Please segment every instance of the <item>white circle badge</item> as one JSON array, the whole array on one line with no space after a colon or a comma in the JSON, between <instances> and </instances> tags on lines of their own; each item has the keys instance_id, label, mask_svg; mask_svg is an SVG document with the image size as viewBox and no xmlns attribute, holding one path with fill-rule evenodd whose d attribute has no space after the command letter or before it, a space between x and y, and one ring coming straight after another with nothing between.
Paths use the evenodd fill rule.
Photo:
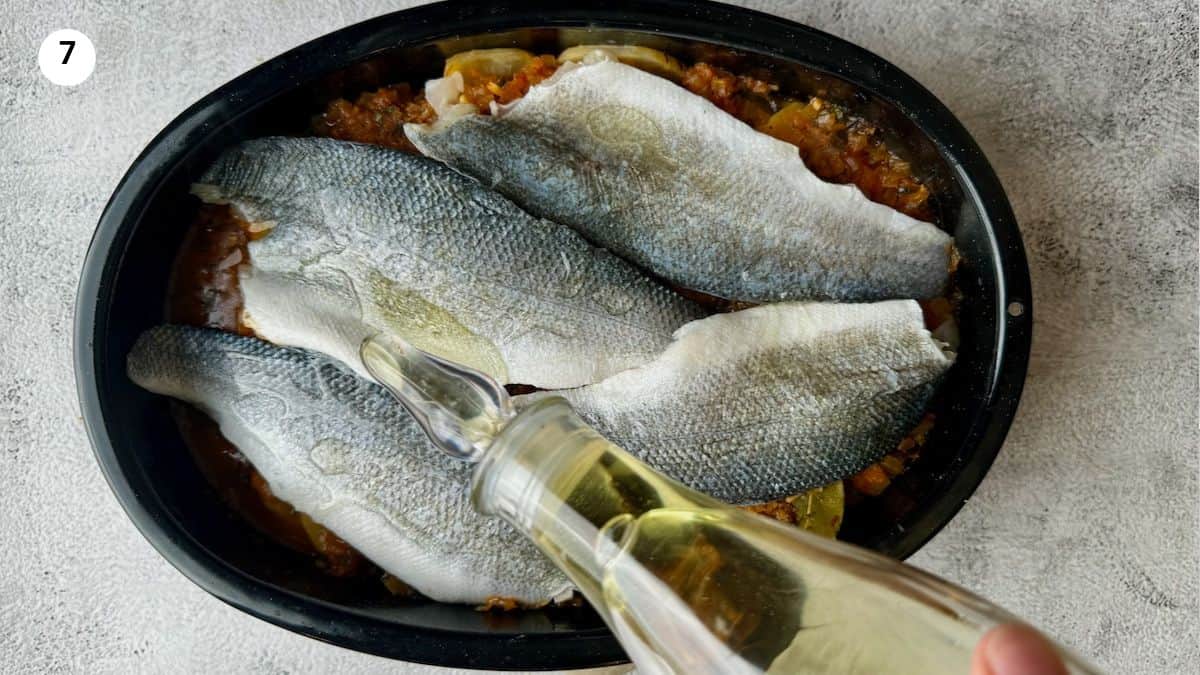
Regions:
<instances>
[{"instance_id":1,"label":"white circle badge","mask_svg":"<svg viewBox=\"0 0 1200 675\"><path fill-rule=\"evenodd\" d=\"M61 29L53 32L43 41L39 50L38 61L41 71L52 83L62 86L75 86L85 81L92 73L95 67L96 55L94 46L90 39L82 33L71 29Z\"/></svg>"}]
</instances>

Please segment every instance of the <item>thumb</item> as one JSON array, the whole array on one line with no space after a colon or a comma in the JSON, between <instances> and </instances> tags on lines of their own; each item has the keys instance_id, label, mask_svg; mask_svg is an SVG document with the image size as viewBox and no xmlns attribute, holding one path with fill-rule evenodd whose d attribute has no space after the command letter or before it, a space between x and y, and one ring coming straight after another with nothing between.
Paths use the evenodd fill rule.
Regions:
<instances>
[{"instance_id":1,"label":"thumb","mask_svg":"<svg viewBox=\"0 0 1200 675\"><path fill-rule=\"evenodd\" d=\"M1066 675L1065 666L1052 645L1037 631L1027 626L1016 624L994 627L982 637L974 652L971 668L971 675Z\"/></svg>"}]
</instances>

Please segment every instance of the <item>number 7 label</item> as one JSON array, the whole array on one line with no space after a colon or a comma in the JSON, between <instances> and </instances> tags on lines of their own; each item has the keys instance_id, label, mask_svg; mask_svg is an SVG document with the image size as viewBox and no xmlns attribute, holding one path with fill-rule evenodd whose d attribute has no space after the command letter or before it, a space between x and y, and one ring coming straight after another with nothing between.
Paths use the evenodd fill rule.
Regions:
<instances>
[{"instance_id":1,"label":"number 7 label","mask_svg":"<svg viewBox=\"0 0 1200 675\"><path fill-rule=\"evenodd\" d=\"M95 47L89 38L81 32L71 29L55 30L42 42L38 55L38 63L42 72L50 82L62 86L74 86L80 84L89 78L95 68L96 56Z\"/></svg>"}]
</instances>

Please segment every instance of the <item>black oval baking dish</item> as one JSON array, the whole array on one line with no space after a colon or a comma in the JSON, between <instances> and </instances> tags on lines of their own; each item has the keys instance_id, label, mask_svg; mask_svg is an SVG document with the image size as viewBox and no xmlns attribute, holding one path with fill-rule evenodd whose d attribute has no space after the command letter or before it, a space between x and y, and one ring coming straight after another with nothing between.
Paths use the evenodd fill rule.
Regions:
<instances>
[{"instance_id":1,"label":"black oval baking dish","mask_svg":"<svg viewBox=\"0 0 1200 675\"><path fill-rule=\"evenodd\" d=\"M135 387L125 376L125 356L137 335L163 320L168 270L197 205L187 194L188 184L219 151L243 139L273 133L303 133L309 118L328 100L394 81L420 82L439 73L445 54L482 46L516 46L553 54L563 43L608 42L648 44L672 52L700 42L738 51L749 64L768 66L794 94L819 93L878 123L933 188L938 218L954 234L962 259L956 281L964 299L959 317L962 347L938 402L938 420L919 463L888 491L889 498L850 512L842 538L902 559L916 550L950 520L975 489L998 452L1017 407L1029 353L1032 316L1028 271L1019 233L1003 189L979 148L952 114L926 89L885 60L828 34L775 17L735 7L688 0L655 0L619 9L604 1L503 3L466 1L445 2L390 14L334 32L264 63L205 97L169 124L133 163L102 214L82 274L77 303L74 345L79 399L97 458L120 503L151 544L186 576L223 601L270 622L337 645L399 659L447 666L510 669L575 668L623 662L625 654L595 614L584 608L531 611L510 615L483 614L470 607L382 598L375 590L329 583L307 560L262 536L224 507L196 469L167 410L167 401Z\"/></svg>"}]
</instances>

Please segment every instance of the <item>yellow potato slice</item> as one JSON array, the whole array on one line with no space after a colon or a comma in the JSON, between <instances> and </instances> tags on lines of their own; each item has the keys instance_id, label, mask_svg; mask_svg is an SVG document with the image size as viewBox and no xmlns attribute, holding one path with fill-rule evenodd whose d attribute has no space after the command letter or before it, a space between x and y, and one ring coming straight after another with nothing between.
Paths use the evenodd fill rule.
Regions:
<instances>
[{"instance_id":1,"label":"yellow potato slice","mask_svg":"<svg viewBox=\"0 0 1200 675\"><path fill-rule=\"evenodd\" d=\"M797 526L810 532L831 538L836 536L844 517L844 489L841 480L829 485L813 489L786 499L796 508Z\"/></svg>"},{"instance_id":2,"label":"yellow potato slice","mask_svg":"<svg viewBox=\"0 0 1200 675\"><path fill-rule=\"evenodd\" d=\"M501 79L509 78L532 60L535 56L526 50L511 48L496 48L464 51L446 59L443 76L449 76L457 72L480 74Z\"/></svg>"},{"instance_id":3,"label":"yellow potato slice","mask_svg":"<svg viewBox=\"0 0 1200 675\"><path fill-rule=\"evenodd\" d=\"M583 61L591 54L599 52L625 64L677 82L683 78L683 67L676 59L665 53L648 47L629 45L578 45L564 50L558 57L559 63Z\"/></svg>"}]
</instances>

